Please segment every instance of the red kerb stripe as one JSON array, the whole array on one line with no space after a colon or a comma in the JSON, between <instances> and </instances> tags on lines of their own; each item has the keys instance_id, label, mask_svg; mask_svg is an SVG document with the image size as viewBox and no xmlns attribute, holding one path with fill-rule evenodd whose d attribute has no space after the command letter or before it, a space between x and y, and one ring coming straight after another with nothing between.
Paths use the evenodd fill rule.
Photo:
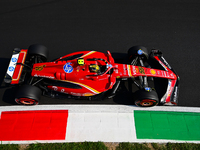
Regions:
<instances>
[{"instance_id":1,"label":"red kerb stripe","mask_svg":"<svg viewBox=\"0 0 200 150\"><path fill-rule=\"evenodd\" d=\"M1 113L0 120L0 141L9 141L28 140L65 140L66 131L68 115L68 110L38 110L36 111L5 111Z\"/></svg>"}]
</instances>

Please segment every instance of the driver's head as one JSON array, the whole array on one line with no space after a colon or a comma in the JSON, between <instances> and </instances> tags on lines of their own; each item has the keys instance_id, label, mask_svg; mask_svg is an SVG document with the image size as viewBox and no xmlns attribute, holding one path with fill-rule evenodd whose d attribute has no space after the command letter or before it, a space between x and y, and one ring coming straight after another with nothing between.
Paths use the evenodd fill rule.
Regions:
<instances>
[{"instance_id":1,"label":"driver's head","mask_svg":"<svg viewBox=\"0 0 200 150\"><path fill-rule=\"evenodd\" d=\"M89 70L92 72L99 73L100 71L100 67L99 66L95 64L91 64L89 67Z\"/></svg>"}]
</instances>

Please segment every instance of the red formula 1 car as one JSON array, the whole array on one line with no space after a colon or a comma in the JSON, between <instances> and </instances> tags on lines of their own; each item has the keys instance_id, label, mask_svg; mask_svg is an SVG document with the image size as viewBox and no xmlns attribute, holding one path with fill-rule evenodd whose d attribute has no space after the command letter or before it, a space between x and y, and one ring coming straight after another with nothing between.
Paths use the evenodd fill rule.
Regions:
<instances>
[{"instance_id":1,"label":"red formula 1 car","mask_svg":"<svg viewBox=\"0 0 200 150\"><path fill-rule=\"evenodd\" d=\"M13 84L20 84L20 87L15 97L15 101L19 104L28 105L35 105L39 103L40 96L44 95L52 97L66 96L66 99L70 97L87 99L91 100L98 97L103 97L110 98L114 96L120 84L120 81L124 79L132 78L134 83L139 89L133 94L135 94L133 102L138 106L142 106L146 107L150 106L154 106L158 104L165 105L177 105L179 77L166 61L163 57L160 50L153 49L149 55L146 48L141 46L134 46L128 50L128 58L129 63L124 64L116 63L110 52L105 53L94 51L81 51L72 53L64 56L51 62L47 62L48 51L43 45L32 45L27 49L23 49L15 48L4 80L6 83ZM168 83L165 94L159 99L155 89L148 86L148 77L159 78L166 78ZM163 69L154 69L149 66L145 68L145 64L150 57L159 63Z\"/></svg>"}]
</instances>

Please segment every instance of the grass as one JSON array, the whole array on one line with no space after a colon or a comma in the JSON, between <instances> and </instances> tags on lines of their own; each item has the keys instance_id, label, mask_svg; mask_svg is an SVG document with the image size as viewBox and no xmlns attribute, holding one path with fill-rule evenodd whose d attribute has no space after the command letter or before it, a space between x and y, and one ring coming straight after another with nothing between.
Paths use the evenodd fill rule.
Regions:
<instances>
[{"instance_id":1,"label":"grass","mask_svg":"<svg viewBox=\"0 0 200 150\"><path fill-rule=\"evenodd\" d=\"M169 143L166 145L168 149L166 150L172 150L170 149L175 150L180 150L178 149L183 150L199 150L200 148L200 144L186 143L187 144L183 143Z\"/></svg>"},{"instance_id":2,"label":"grass","mask_svg":"<svg viewBox=\"0 0 200 150\"><path fill-rule=\"evenodd\" d=\"M15 144L0 144L0 150L19 150L19 145Z\"/></svg>"},{"instance_id":3,"label":"grass","mask_svg":"<svg viewBox=\"0 0 200 150\"><path fill-rule=\"evenodd\" d=\"M145 144L133 143L120 143L118 147L116 147L116 150L149 150L151 149L147 146L146 142Z\"/></svg>"},{"instance_id":4,"label":"grass","mask_svg":"<svg viewBox=\"0 0 200 150\"><path fill-rule=\"evenodd\" d=\"M188 143L172 143L162 144L152 143L148 144L146 143L142 144L134 143L120 143L118 147L116 147L116 150L199 150L200 148L200 144Z\"/></svg>"},{"instance_id":5,"label":"grass","mask_svg":"<svg viewBox=\"0 0 200 150\"><path fill-rule=\"evenodd\" d=\"M57 149L62 150L112 150L105 146L106 145L102 142L83 142L79 143L43 143L31 144L25 148L21 149L19 145L15 144L0 144L0 150L59 150ZM169 143L165 144L149 143L145 143L141 144L137 143L130 143L126 142L128 143L119 143L118 146L115 147L116 150L196 150L200 149L200 144L188 143Z\"/></svg>"},{"instance_id":6,"label":"grass","mask_svg":"<svg viewBox=\"0 0 200 150\"><path fill-rule=\"evenodd\" d=\"M42 144L30 144L27 148L27 150L56 150L60 149L63 150L61 149L70 150L107 150L107 148L104 144L103 142L84 142L82 143L52 143L46 144L48 143Z\"/></svg>"}]
</instances>

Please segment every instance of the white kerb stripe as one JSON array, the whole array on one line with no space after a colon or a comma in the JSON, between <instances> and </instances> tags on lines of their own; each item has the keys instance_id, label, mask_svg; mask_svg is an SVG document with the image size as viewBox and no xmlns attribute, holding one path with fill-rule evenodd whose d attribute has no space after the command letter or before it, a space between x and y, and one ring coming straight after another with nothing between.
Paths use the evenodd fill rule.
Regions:
<instances>
[{"instance_id":1,"label":"white kerb stripe","mask_svg":"<svg viewBox=\"0 0 200 150\"><path fill-rule=\"evenodd\" d=\"M67 130L66 137L66 141L69 142L76 142L93 141L116 142L132 142L136 140L136 137L134 125L134 120L133 113L70 113L69 111Z\"/></svg>"}]
</instances>

